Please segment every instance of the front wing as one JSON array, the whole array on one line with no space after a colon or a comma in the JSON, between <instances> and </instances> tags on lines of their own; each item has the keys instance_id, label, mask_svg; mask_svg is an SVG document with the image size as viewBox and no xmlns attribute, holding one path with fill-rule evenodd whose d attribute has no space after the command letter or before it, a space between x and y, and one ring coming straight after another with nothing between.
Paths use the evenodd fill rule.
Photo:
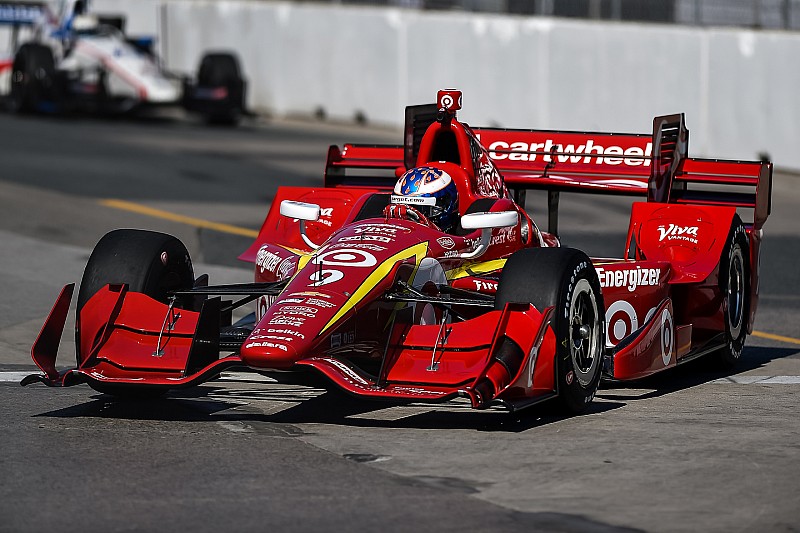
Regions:
<instances>
[{"instance_id":1,"label":"front wing","mask_svg":"<svg viewBox=\"0 0 800 533\"><path fill-rule=\"evenodd\" d=\"M550 326L553 307L540 312L528 304L508 304L504 310L493 310L462 322L439 325L403 325L393 321L387 328L387 337L379 374L370 375L345 358L323 352L304 354L295 364L295 370L314 369L340 388L356 396L397 401L440 402L459 396L468 398L476 409L497 402L515 410L552 397L557 393L555 378L555 338ZM38 381L50 386L69 386L85 382L103 392L182 388L199 384L214 378L223 370L235 367L246 367L236 351L227 354L220 347L219 330L224 311L219 297L206 299L199 312L174 308L128 289L126 285L108 285L85 304L78 318L78 367L61 372L56 367L57 351L68 313L74 285L63 288L32 349L32 358L43 373L29 376L22 381L23 386ZM503 355L502 344L513 342L520 357L510 358Z\"/></svg>"}]
</instances>

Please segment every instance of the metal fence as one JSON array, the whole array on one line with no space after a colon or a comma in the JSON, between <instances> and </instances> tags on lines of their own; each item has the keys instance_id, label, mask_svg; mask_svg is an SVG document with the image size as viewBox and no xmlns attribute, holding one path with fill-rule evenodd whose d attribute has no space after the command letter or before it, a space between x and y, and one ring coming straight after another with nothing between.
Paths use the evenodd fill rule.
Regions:
<instances>
[{"instance_id":1,"label":"metal fence","mask_svg":"<svg viewBox=\"0 0 800 533\"><path fill-rule=\"evenodd\" d=\"M324 3L389 6L433 10L449 10L579 18L590 19L705 25L800 30L800 0L312 0Z\"/></svg>"}]
</instances>

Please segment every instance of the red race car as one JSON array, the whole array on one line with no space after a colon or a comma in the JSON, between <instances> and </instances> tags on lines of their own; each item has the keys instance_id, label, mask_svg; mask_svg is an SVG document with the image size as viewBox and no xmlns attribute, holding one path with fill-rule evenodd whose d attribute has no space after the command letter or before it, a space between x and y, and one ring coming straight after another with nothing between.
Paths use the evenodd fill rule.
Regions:
<instances>
[{"instance_id":1,"label":"red race car","mask_svg":"<svg viewBox=\"0 0 800 533\"><path fill-rule=\"evenodd\" d=\"M31 351L42 373L22 380L61 387L85 382L97 390L117 394L155 392L202 383L230 367L244 367L283 379L314 371L355 396L409 402L440 402L462 395L476 408L499 403L516 410L555 397L569 412L582 412L593 398L602 376L620 381L641 378L711 352L725 365L737 363L758 304L758 269L762 227L770 211L771 163L688 158L683 114L655 118L652 135L471 128L457 120L461 92L440 90L436 105L407 107L405 145L330 147L323 188L280 187L256 241L240 258L255 263L255 283L209 286L207 275L195 279L187 249L175 237L146 231L118 230L103 236L89 259L77 296L76 368L59 374L54 364L74 285L65 286ZM633 204L624 256L618 259L591 259L580 250L560 246L556 228L560 191L638 195L647 199ZM548 190L549 231L542 231L523 209L527 189ZM232 310L255 301L258 311L232 324ZM739 211L753 215L743 223Z\"/></svg>"}]
</instances>

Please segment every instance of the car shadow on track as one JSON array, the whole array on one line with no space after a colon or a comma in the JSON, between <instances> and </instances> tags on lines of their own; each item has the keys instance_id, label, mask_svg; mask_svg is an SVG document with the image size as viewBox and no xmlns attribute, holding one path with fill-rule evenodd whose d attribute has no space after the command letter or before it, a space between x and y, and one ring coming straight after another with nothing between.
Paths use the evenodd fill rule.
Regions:
<instances>
[{"instance_id":1,"label":"car shadow on track","mask_svg":"<svg viewBox=\"0 0 800 533\"><path fill-rule=\"evenodd\" d=\"M88 402L39 414L40 417L73 418L91 417L127 420L193 422L231 422L262 423L286 428L290 434L303 433L296 425L314 423L361 427L453 430L458 429L497 432L522 432L571 418L561 412L553 401L518 412L509 412L503 409L473 410L465 403L430 405L415 404L403 405L360 400L336 391L319 391L318 396L289 399L286 389L265 388L260 390L257 386L246 395L239 394L241 390L206 385L192 391L173 393L162 398L146 399L122 399L104 394L95 394ZM625 406L622 402L604 401L591 404L586 414L599 414ZM371 413L384 413L392 408L412 410L405 417L402 411L395 417L371 417ZM280 406L277 412L269 413L276 403ZM243 398L256 401L245 404Z\"/></svg>"},{"instance_id":2,"label":"car shadow on track","mask_svg":"<svg viewBox=\"0 0 800 533\"><path fill-rule=\"evenodd\" d=\"M302 434L301 424L316 423L355 427L452 430L457 429L496 432L524 432L568 419L555 402L548 402L517 412L511 412L501 409L474 410L463 400L436 405L383 403L355 398L337 390L278 384L241 383L225 384L211 382L197 388L171 392L163 398L149 399L120 399L104 394L95 394L89 402L44 413L36 416L61 418L92 417L116 419L203 422L236 422L263 423L276 428L284 428L287 435ZM605 383L584 416L597 415L618 409L630 402L650 399L708 383L721 378L760 368L770 361L798 354L796 349L753 347L746 350L741 364L734 373L714 369L712 361L701 359L652 377L629 383Z\"/></svg>"},{"instance_id":3,"label":"car shadow on track","mask_svg":"<svg viewBox=\"0 0 800 533\"><path fill-rule=\"evenodd\" d=\"M598 399L618 401L635 401L658 397L712 382L719 379L727 378L762 368L769 362L799 354L800 350L789 348L761 347L746 347L739 363L733 370L721 369L712 356L706 356L679 366L671 370L635 381L627 382L603 382L597 395ZM631 389L638 391L646 391L639 394L631 394Z\"/></svg>"}]
</instances>

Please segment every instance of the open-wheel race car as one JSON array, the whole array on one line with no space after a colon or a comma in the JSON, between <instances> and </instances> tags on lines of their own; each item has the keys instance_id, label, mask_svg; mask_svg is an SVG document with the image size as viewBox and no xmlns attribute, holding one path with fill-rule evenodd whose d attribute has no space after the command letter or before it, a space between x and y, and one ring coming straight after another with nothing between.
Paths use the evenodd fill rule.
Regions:
<instances>
[{"instance_id":1,"label":"open-wheel race car","mask_svg":"<svg viewBox=\"0 0 800 533\"><path fill-rule=\"evenodd\" d=\"M187 250L175 237L146 231L118 230L103 236L90 257L77 297L76 368L59 374L56 353L75 285L65 286L31 351L42 372L23 380L62 387L85 382L97 390L117 394L160 391L202 383L230 367L243 367L293 381L311 371L355 396L404 402L438 402L465 396L476 409L499 403L515 410L555 397L568 412L582 412L592 399L603 376L617 381L641 378L711 352L724 366L737 363L758 303L758 262L763 225L770 211L771 163L688 158L683 114L655 118L652 135L471 128L457 119L462 93L444 89L435 104L407 108L404 146L346 145L329 149L323 187L280 187L256 241L240 257L255 264L254 283L212 286L205 275L195 278ZM647 200L633 204L624 253L620 259L591 259L580 250L560 246L556 228L560 191L638 195ZM528 189L548 191L549 231L542 231L523 209ZM232 310L255 301L257 312L232 324ZM745 224L737 211L753 215Z\"/></svg>"},{"instance_id":2,"label":"open-wheel race car","mask_svg":"<svg viewBox=\"0 0 800 533\"><path fill-rule=\"evenodd\" d=\"M0 26L11 26L11 54L0 56L0 85L6 93L6 103L9 111L53 113L84 111L107 113L124 113L156 106L181 106L200 115L212 123L236 123L246 113L245 104L246 84L237 55L229 51L206 52L201 59L195 77L182 76L164 69L162 60L156 55L153 37L132 37L124 33L125 19L122 15L102 15L88 12L89 0L64 0L59 2L49 1L0 3Z\"/></svg>"}]
</instances>

